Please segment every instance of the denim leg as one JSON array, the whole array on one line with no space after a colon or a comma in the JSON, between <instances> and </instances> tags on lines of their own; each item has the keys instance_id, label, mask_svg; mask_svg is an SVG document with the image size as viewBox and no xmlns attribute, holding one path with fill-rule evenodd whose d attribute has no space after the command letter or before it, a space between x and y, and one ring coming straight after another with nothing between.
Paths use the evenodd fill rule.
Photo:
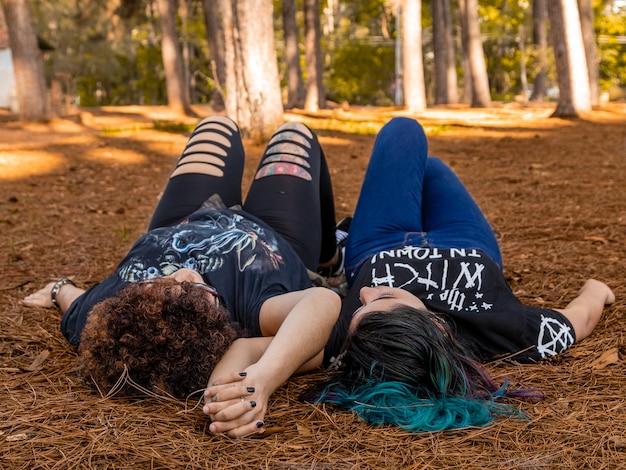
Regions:
<instances>
[{"instance_id":1,"label":"denim leg","mask_svg":"<svg viewBox=\"0 0 626 470\"><path fill-rule=\"evenodd\" d=\"M494 232L477 204L458 177L447 165L437 158L431 156L426 163L426 174L424 179L422 211L423 228L427 235L429 246L444 248L475 248L484 251L498 264L502 265L500 250Z\"/></svg>"},{"instance_id":2,"label":"denim leg","mask_svg":"<svg viewBox=\"0 0 626 470\"><path fill-rule=\"evenodd\" d=\"M379 251L404 244L406 232L423 232L422 219L422 190L428 151L427 139L421 126L417 121L407 118L394 118L385 125L377 136L359 196L346 246L346 274L349 285L353 281L363 260L367 257Z\"/></svg>"}]
</instances>

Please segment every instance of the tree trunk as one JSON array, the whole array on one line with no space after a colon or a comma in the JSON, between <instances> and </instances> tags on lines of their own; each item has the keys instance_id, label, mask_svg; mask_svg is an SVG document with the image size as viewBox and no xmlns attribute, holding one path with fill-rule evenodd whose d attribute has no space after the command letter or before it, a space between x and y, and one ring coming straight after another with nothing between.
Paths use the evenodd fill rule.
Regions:
<instances>
[{"instance_id":1,"label":"tree trunk","mask_svg":"<svg viewBox=\"0 0 626 470\"><path fill-rule=\"evenodd\" d=\"M448 64L446 41L445 33L446 29L443 0L431 0L431 8L433 28L432 29L434 61L434 105L448 104L448 84L447 80Z\"/></svg>"},{"instance_id":2,"label":"tree trunk","mask_svg":"<svg viewBox=\"0 0 626 470\"><path fill-rule=\"evenodd\" d=\"M224 53L224 33L221 24L221 17L220 2L213 0L203 0L203 9L211 66L211 75L216 92L212 98L213 105L223 106L225 101L224 92L226 77Z\"/></svg>"},{"instance_id":3,"label":"tree trunk","mask_svg":"<svg viewBox=\"0 0 626 470\"><path fill-rule=\"evenodd\" d=\"M594 28L594 16L592 0L578 0L581 25L582 35L587 63L590 91L590 101L591 105L599 105L599 59L596 48L596 40Z\"/></svg>"},{"instance_id":4,"label":"tree trunk","mask_svg":"<svg viewBox=\"0 0 626 470\"><path fill-rule=\"evenodd\" d=\"M444 15L444 30L447 64L447 71L446 75L447 87L447 100L448 104L454 104L458 102L458 80L456 66L454 30L451 11L450 0L442 0Z\"/></svg>"},{"instance_id":5,"label":"tree trunk","mask_svg":"<svg viewBox=\"0 0 626 470\"><path fill-rule=\"evenodd\" d=\"M552 117L578 117L580 112L587 112L591 110L587 64L586 60L578 11L576 0L551 0L547 2L550 22L553 47L559 87L559 100Z\"/></svg>"},{"instance_id":6,"label":"tree trunk","mask_svg":"<svg viewBox=\"0 0 626 470\"><path fill-rule=\"evenodd\" d=\"M326 102L325 90L323 82L323 69L321 45L321 34L319 4L319 0L305 0L305 52L307 75L307 86L305 104L306 111L317 111L318 109L326 107Z\"/></svg>"},{"instance_id":7,"label":"tree trunk","mask_svg":"<svg viewBox=\"0 0 626 470\"><path fill-rule=\"evenodd\" d=\"M189 19L192 6L191 4L191 0L180 0L178 4L179 12L181 19L183 36L183 40L181 44L183 71L183 82L185 86L187 99L189 103L194 102L195 78L191 73L191 59L194 54L194 43L189 41Z\"/></svg>"},{"instance_id":8,"label":"tree trunk","mask_svg":"<svg viewBox=\"0 0 626 470\"><path fill-rule=\"evenodd\" d=\"M473 86L470 66L469 53L468 46L469 48L469 41L467 20L465 0L459 0L458 7L459 5L459 12L461 28L461 42L463 58L462 59L463 81L463 92L462 103L471 105L473 92L472 91Z\"/></svg>"},{"instance_id":9,"label":"tree trunk","mask_svg":"<svg viewBox=\"0 0 626 470\"><path fill-rule=\"evenodd\" d=\"M422 48L421 7L421 0L404 0L402 11L402 51L403 73L403 89L405 108L410 112L418 112L422 111L426 108L426 104Z\"/></svg>"},{"instance_id":10,"label":"tree trunk","mask_svg":"<svg viewBox=\"0 0 626 470\"><path fill-rule=\"evenodd\" d=\"M526 102L528 97L528 92L529 88L528 86L527 71L526 62L527 58L526 49L526 34L525 29L523 24L520 24L519 29L519 38L520 60L520 70L521 92L522 97L524 102Z\"/></svg>"},{"instance_id":11,"label":"tree trunk","mask_svg":"<svg viewBox=\"0 0 626 470\"><path fill-rule=\"evenodd\" d=\"M157 0L157 5L159 13L159 20L161 28L161 42L163 63L166 81L168 104L173 111L180 114L193 115L189 102L188 88L185 83L182 56L179 44L176 28L176 8L174 0Z\"/></svg>"},{"instance_id":12,"label":"tree trunk","mask_svg":"<svg viewBox=\"0 0 626 470\"><path fill-rule=\"evenodd\" d=\"M259 138L268 137L283 120L283 108L274 39L273 18L273 0L219 0L222 7L222 21L225 43L226 89L226 113L237 122L243 135Z\"/></svg>"},{"instance_id":13,"label":"tree trunk","mask_svg":"<svg viewBox=\"0 0 626 470\"><path fill-rule=\"evenodd\" d=\"M2 0L1 2L8 31L9 41L13 58L20 119L32 122L47 122L51 116L50 107L44 73L43 60L39 49L29 4L27 0Z\"/></svg>"},{"instance_id":14,"label":"tree trunk","mask_svg":"<svg viewBox=\"0 0 626 470\"><path fill-rule=\"evenodd\" d=\"M547 36L547 30L546 23L547 19L546 0L534 0L532 13L533 19L533 43L537 50L538 55L537 64L539 70L535 76L533 85L533 89L530 100L541 102L545 99L546 91L547 47L548 47Z\"/></svg>"},{"instance_id":15,"label":"tree trunk","mask_svg":"<svg viewBox=\"0 0 626 470\"><path fill-rule=\"evenodd\" d=\"M305 96L305 92L300 61L298 34L295 12L295 0L284 0L282 3L282 13L284 34L285 52L285 57L287 72L287 87L288 91L286 108L303 107Z\"/></svg>"},{"instance_id":16,"label":"tree trunk","mask_svg":"<svg viewBox=\"0 0 626 470\"><path fill-rule=\"evenodd\" d=\"M488 76L487 73L483 48L478 19L478 0L460 0L460 3L464 3L464 9L463 13L466 19L461 24L466 27L467 51L468 63L471 75L472 89L472 107L486 107L490 105L491 101Z\"/></svg>"}]
</instances>

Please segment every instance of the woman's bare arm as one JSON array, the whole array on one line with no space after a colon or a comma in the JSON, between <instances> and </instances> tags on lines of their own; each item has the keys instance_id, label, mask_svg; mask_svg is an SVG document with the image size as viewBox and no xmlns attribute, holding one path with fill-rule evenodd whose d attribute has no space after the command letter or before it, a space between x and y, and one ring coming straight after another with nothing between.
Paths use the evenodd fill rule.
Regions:
<instances>
[{"instance_id":1,"label":"woman's bare arm","mask_svg":"<svg viewBox=\"0 0 626 470\"><path fill-rule=\"evenodd\" d=\"M50 282L43 288L25 297L22 301L24 305L31 306L49 308L54 306L51 296L51 291L56 282ZM63 313L69 308L73 301L86 291L71 284L65 284L60 289L57 294L56 298L58 305Z\"/></svg>"},{"instance_id":2,"label":"woman's bare arm","mask_svg":"<svg viewBox=\"0 0 626 470\"><path fill-rule=\"evenodd\" d=\"M611 289L603 282L593 279L588 279L580 290L577 297L568 304L565 309L554 309L564 314L573 325L577 342L587 337L592 331L600 319L605 306L611 304L615 301L615 296Z\"/></svg>"},{"instance_id":3,"label":"woman's bare arm","mask_svg":"<svg viewBox=\"0 0 626 470\"><path fill-rule=\"evenodd\" d=\"M284 318L273 338L252 338L234 343L215 369L205 394L204 412L212 418L210 430L215 433L225 433L231 437L241 437L262 430L269 396L294 373L310 370L322 364L323 350L338 317L341 304L339 296L327 288L311 288L306 290L284 294L267 300L262 308L261 316L270 311L272 319L280 316Z\"/></svg>"}]
</instances>

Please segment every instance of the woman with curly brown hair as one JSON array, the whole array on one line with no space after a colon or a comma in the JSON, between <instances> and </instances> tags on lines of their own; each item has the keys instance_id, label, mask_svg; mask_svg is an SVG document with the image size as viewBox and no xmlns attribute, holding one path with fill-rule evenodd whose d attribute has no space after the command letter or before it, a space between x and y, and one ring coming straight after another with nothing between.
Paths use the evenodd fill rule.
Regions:
<instances>
[{"instance_id":1,"label":"woman with curly brown hair","mask_svg":"<svg viewBox=\"0 0 626 470\"><path fill-rule=\"evenodd\" d=\"M295 372L309 371L324 364L324 347L340 310L340 298L333 290L313 286L309 272L338 263L339 251L336 244L334 204L330 176L322 150L314 133L301 123L287 123L278 128L268 144L246 198L242 202L241 182L245 157L239 129L231 119L217 115L203 120L194 130L166 186L146 234L138 239L110 277L85 291L66 278L53 282L23 300L28 305L58 308L62 313L61 330L71 344L78 347L81 376L95 383L102 392L147 390L182 397L204 390L205 412L212 420L210 431L236 437L264 431L264 419L270 395Z\"/></svg>"}]
</instances>

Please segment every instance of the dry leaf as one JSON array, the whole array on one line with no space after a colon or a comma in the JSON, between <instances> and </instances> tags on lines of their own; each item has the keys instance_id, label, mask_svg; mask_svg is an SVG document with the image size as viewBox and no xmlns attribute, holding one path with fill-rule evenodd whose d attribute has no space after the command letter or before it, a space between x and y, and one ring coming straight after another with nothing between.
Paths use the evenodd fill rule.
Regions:
<instances>
[{"instance_id":1,"label":"dry leaf","mask_svg":"<svg viewBox=\"0 0 626 470\"><path fill-rule=\"evenodd\" d=\"M296 423L296 426L299 434L305 436L310 436L311 434L311 432L309 428L304 425L300 423Z\"/></svg>"},{"instance_id":2,"label":"dry leaf","mask_svg":"<svg viewBox=\"0 0 626 470\"><path fill-rule=\"evenodd\" d=\"M586 241L597 242L604 244L608 244L608 240L603 237L597 236L588 236L584 237L585 242Z\"/></svg>"},{"instance_id":3,"label":"dry leaf","mask_svg":"<svg viewBox=\"0 0 626 470\"><path fill-rule=\"evenodd\" d=\"M617 363L619 360L619 354L617 348L612 348L607 350L597 359L592 362L591 368L597 370L602 369L611 364Z\"/></svg>"},{"instance_id":4,"label":"dry leaf","mask_svg":"<svg viewBox=\"0 0 626 470\"><path fill-rule=\"evenodd\" d=\"M35 359L31 364L26 370L31 372L37 370L48 357L50 353L49 354L49 350L43 350Z\"/></svg>"},{"instance_id":5,"label":"dry leaf","mask_svg":"<svg viewBox=\"0 0 626 470\"><path fill-rule=\"evenodd\" d=\"M26 440L35 436L34 435L33 433L18 433L20 434L15 434L7 437L6 440L8 442L14 442Z\"/></svg>"}]
</instances>

